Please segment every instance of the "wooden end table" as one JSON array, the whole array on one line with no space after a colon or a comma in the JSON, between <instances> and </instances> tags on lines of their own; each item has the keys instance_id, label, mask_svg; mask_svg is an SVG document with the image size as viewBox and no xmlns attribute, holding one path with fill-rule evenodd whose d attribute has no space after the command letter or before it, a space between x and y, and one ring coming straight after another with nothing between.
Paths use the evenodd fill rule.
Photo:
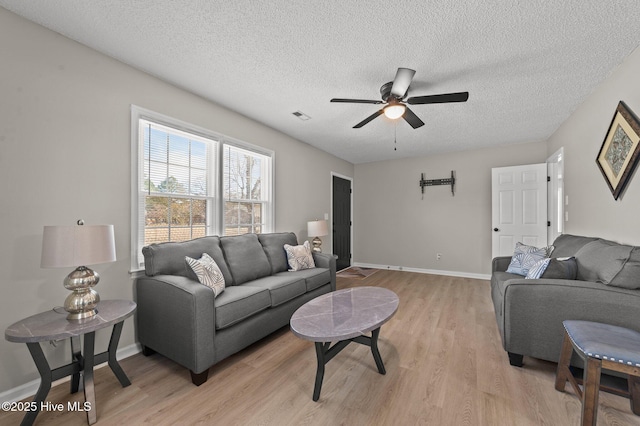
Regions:
<instances>
[{"instance_id":1,"label":"wooden end table","mask_svg":"<svg viewBox=\"0 0 640 426\"><path fill-rule=\"evenodd\" d=\"M82 372L85 403L81 408L86 410L88 423L92 424L97 421L93 375L94 364L107 363L124 388L131 383L116 359L116 352L122 329L124 320L132 315L136 308L136 302L125 300L103 300L97 306L98 314L90 319L75 321L66 320L67 312L48 311L28 317L8 327L5 331L5 339L11 342L26 343L41 377L41 382L32 404L22 420L21 425L31 425L35 420L50 390L52 382L67 376L72 376L70 393L76 393L79 388L80 373ZM68 339L71 341L72 363L51 370L40 345L40 342ZM114 325L107 352L94 355L95 331ZM80 349L80 336L84 336L84 349Z\"/></svg>"},{"instance_id":2,"label":"wooden end table","mask_svg":"<svg viewBox=\"0 0 640 426\"><path fill-rule=\"evenodd\" d=\"M389 320L396 312L399 304L399 298L393 291L378 287L357 287L332 292L313 299L302 306L293 314L290 323L292 332L298 337L315 342L317 361L317 369L313 397L313 401L318 401L320 394L326 364L351 342L362 344L370 347L379 373L385 375L386 371L377 346L378 338L381 326ZM371 336L365 336L367 332L371 332ZM330 342L336 342L332 347Z\"/></svg>"}]
</instances>

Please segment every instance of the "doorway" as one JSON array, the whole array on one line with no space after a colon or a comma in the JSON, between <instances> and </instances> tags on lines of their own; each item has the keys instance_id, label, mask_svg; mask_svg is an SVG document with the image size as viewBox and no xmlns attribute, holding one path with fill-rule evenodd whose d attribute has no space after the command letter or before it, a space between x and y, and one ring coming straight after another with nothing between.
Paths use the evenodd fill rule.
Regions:
<instances>
[{"instance_id":1,"label":"doorway","mask_svg":"<svg viewBox=\"0 0 640 426\"><path fill-rule=\"evenodd\" d=\"M538 247L547 246L547 167L545 163L520 166L492 168L492 257L505 256L511 256L517 242Z\"/></svg>"},{"instance_id":2,"label":"doorway","mask_svg":"<svg viewBox=\"0 0 640 426\"><path fill-rule=\"evenodd\" d=\"M337 256L336 265L338 271L348 268L351 264L351 234L352 222L351 218L352 194L352 179L333 174L332 177L332 245L334 256Z\"/></svg>"},{"instance_id":3,"label":"doorway","mask_svg":"<svg viewBox=\"0 0 640 426\"><path fill-rule=\"evenodd\" d=\"M548 219L549 223L548 232L548 242L551 244L560 235L564 232L564 207L565 203L564 188L564 150L561 148L547 159L547 172L549 177L548 194Z\"/></svg>"}]
</instances>

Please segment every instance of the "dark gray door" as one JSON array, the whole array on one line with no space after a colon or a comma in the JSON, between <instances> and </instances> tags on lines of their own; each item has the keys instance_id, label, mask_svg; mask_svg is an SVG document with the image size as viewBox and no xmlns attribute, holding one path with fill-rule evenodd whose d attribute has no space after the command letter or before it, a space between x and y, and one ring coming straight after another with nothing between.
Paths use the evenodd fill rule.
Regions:
<instances>
[{"instance_id":1,"label":"dark gray door","mask_svg":"<svg viewBox=\"0 0 640 426\"><path fill-rule=\"evenodd\" d=\"M333 175L333 254L337 256L337 270L348 268L351 264L351 181Z\"/></svg>"}]
</instances>

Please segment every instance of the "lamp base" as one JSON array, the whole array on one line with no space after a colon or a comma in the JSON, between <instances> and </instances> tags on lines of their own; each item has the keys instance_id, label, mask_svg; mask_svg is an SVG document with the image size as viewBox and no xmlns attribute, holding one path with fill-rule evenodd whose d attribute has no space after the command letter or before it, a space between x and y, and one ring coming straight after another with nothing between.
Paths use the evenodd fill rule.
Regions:
<instances>
[{"instance_id":1,"label":"lamp base","mask_svg":"<svg viewBox=\"0 0 640 426\"><path fill-rule=\"evenodd\" d=\"M81 266L72 272L65 278L64 283L65 288L73 291L66 297L64 304L64 308L69 314L66 319L75 321L89 319L93 318L97 313L96 307L100 300L99 294L92 287L96 285L99 281L99 275L95 272L87 267Z\"/></svg>"},{"instance_id":2,"label":"lamp base","mask_svg":"<svg viewBox=\"0 0 640 426\"><path fill-rule=\"evenodd\" d=\"M320 238L316 236L316 237L313 238L312 243L313 246L312 251L318 252L321 253L322 251L321 246L322 242Z\"/></svg>"}]
</instances>

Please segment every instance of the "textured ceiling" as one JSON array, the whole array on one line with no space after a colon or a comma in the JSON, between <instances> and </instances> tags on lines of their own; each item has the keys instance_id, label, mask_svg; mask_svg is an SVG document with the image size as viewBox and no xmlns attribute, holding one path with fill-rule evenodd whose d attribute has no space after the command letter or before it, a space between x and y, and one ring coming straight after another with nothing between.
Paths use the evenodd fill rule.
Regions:
<instances>
[{"instance_id":1,"label":"textured ceiling","mask_svg":"<svg viewBox=\"0 0 640 426\"><path fill-rule=\"evenodd\" d=\"M359 163L494 146L546 140L586 97L640 44L640 8L637 0L603 1L586 0L466 1L444 0L345 1L335 0L259 2L255 0L215 1L159 0L118 0L104 1L68 0L0 0L0 6L79 42L348 161ZM393 79L398 66L417 70L408 96L467 91L471 94L467 103L420 105L410 107L427 125L415 130L402 120L395 124L382 116L360 129L351 128L381 107L377 105L328 103L332 97L379 99L379 86ZM298 109L312 118L303 122L291 114ZM398 149L394 152L394 130Z\"/></svg>"}]
</instances>

